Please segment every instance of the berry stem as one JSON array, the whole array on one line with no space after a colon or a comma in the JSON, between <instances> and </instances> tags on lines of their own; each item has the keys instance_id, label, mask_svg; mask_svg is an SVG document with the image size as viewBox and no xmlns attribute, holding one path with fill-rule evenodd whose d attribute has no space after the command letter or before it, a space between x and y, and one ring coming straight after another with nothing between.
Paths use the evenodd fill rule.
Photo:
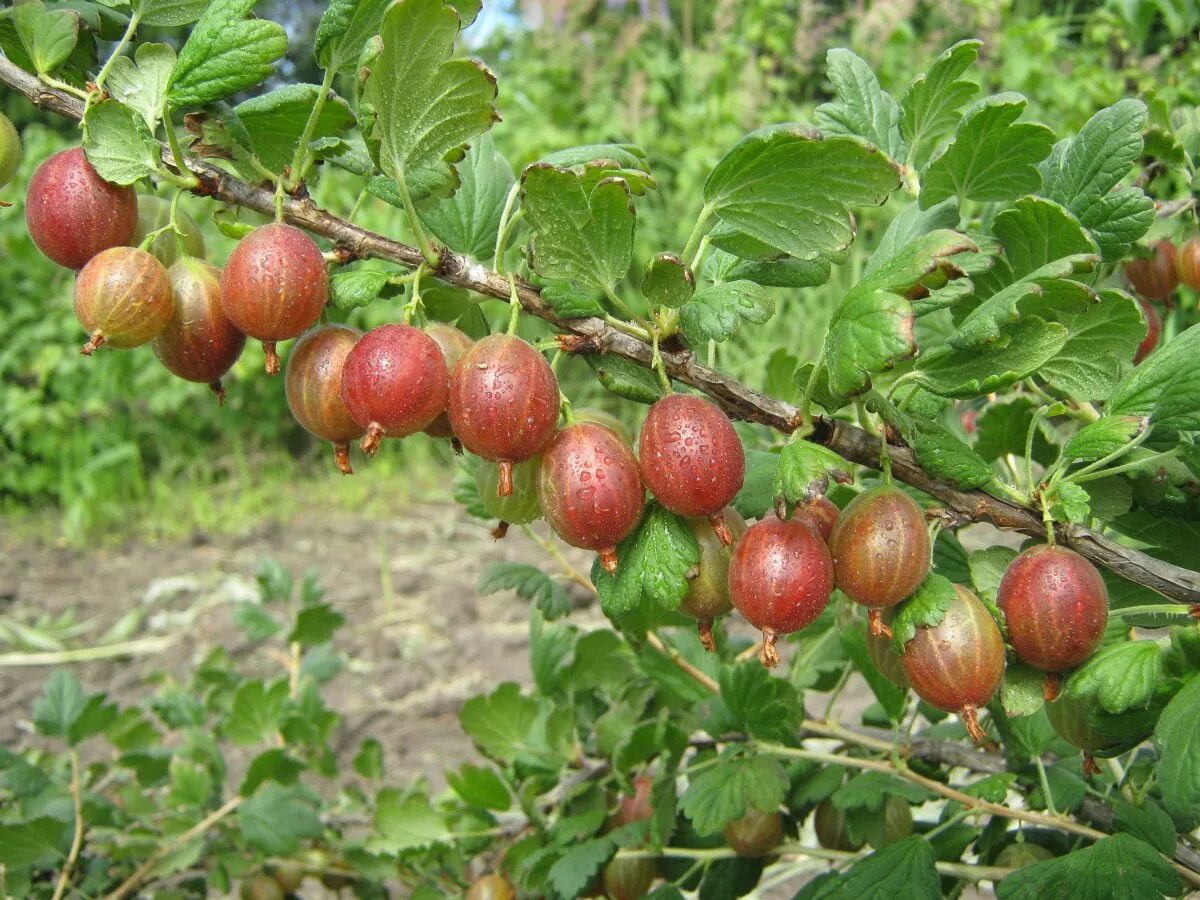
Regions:
<instances>
[{"instance_id":1,"label":"berry stem","mask_svg":"<svg viewBox=\"0 0 1200 900\"><path fill-rule=\"evenodd\" d=\"M125 30L120 39L93 82L98 92L102 91L104 83L116 59L121 56L141 21L141 15L139 8L135 5Z\"/></svg>"},{"instance_id":2,"label":"berry stem","mask_svg":"<svg viewBox=\"0 0 1200 900\"><path fill-rule=\"evenodd\" d=\"M510 525L507 521L499 520L494 528L489 531L494 540L500 540L505 538L509 530Z\"/></svg>"},{"instance_id":3,"label":"berry stem","mask_svg":"<svg viewBox=\"0 0 1200 900\"><path fill-rule=\"evenodd\" d=\"M369 457L373 457L377 451L385 434L383 427L377 423L371 423L366 433L360 443L360 449Z\"/></svg>"},{"instance_id":4,"label":"berry stem","mask_svg":"<svg viewBox=\"0 0 1200 900\"><path fill-rule=\"evenodd\" d=\"M816 361L810 374L803 393L799 409L800 429L810 429L804 433L811 432L811 415L810 411L812 398L819 375L825 367L825 352L823 348Z\"/></svg>"},{"instance_id":5,"label":"berry stem","mask_svg":"<svg viewBox=\"0 0 1200 900\"><path fill-rule=\"evenodd\" d=\"M973 706L965 706L958 712L964 724L968 733L977 745L983 745L989 741L987 734L982 728L978 720L977 711Z\"/></svg>"},{"instance_id":6,"label":"berry stem","mask_svg":"<svg viewBox=\"0 0 1200 900\"><path fill-rule=\"evenodd\" d=\"M402 168L398 168L395 177L402 200L410 228L413 232L419 249L426 262L431 266L436 267L440 261L440 256L433 248L419 220L406 179L405 174Z\"/></svg>"},{"instance_id":7,"label":"berry stem","mask_svg":"<svg viewBox=\"0 0 1200 900\"><path fill-rule=\"evenodd\" d=\"M762 642L759 653L759 658L762 665L768 668L773 668L778 665L780 658L776 646L778 634L774 629L768 628L764 628L762 632Z\"/></svg>"},{"instance_id":8,"label":"berry stem","mask_svg":"<svg viewBox=\"0 0 1200 900\"><path fill-rule=\"evenodd\" d=\"M520 190L520 181L513 185L508 194L503 209L498 230L493 259L493 270L499 274L505 274L504 261L507 246L507 242L511 229L521 217L521 211L517 210L515 214L513 210L518 199Z\"/></svg>"},{"instance_id":9,"label":"berry stem","mask_svg":"<svg viewBox=\"0 0 1200 900\"><path fill-rule=\"evenodd\" d=\"M278 355L275 341L263 341L262 344L265 356L265 370L268 375L278 375L280 371L280 359Z\"/></svg>"},{"instance_id":10,"label":"berry stem","mask_svg":"<svg viewBox=\"0 0 1200 900\"><path fill-rule=\"evenodd\" d=\"M184 189L193 189L198 186L200 182L187 166L184 160L184 155L172 122L169 116L168 108L164 102L163 111L164 129L175 166L179 172L179 177L170 180L178 182L178 186Z\"/></svg>"},{"instance_id":11,"label":"berry stem","mask_svg":"<svg viewBox=\"0 0 1200 900\"><path fill-rule=\"evenodd\" d=\"M603 569L610 574L615 574L617 570L618 560L616 547L605 547L598 551L599 560Z\"/></svg>"},{"instance_id":12,"label":"berry stem","mask_svg":"<svg viewBox=\"0 0 1200 900\"><path fill-rule=\"evenodd\" d=\"M661 355L659 343L659 333L656 328L652 333L652 367L659 380L661 386L667 395L674 392Z\"/></svg>"},{"instance_id":13,"label":"berry stem","mask_svg":"<svg viewBox=\"0 0 1200 900\"><path fill-rule=\"evenodd\" d=\"M514 276L510 274L508 278L510 290L510 314L506 332L509 336L516 334L519 322L520 313L522 308L517 290Z\"/></svg>"},{"instance_id":14,"label":"berry stem","mask_svg":"<svg viewBox=\"0 0 1200 900\"><path fill-rule=\"evenodd\" d=\"M90 356L98 349L106 343L106 337L98 330L93 332L89 339L83 346L80 351L81 355Z\"/></svg>"},{"instance_id":15,"label":"berry stem","mask_svg":"<svg viewBox=\"0 0 1200 900\"><path fill-rule=\"evenodd\" d=\"M681 255L683 259L693 258L704 231L705 226L714 213L714 211L711 206L705 205L702 209L694 225L692 232L689 237Z\"/></svg>"},{"instance_id":16,"label":"berry stem","mask_svg":"<svg viewBox=\"0 0 1200 900\"><path fill-rule=\"evenodd\" d=\"M297 146L290 169L288 181L290 186L294 187L304 179L311 162L308 150L314 132L330 92L337 71L332 67L326 71L304 129Z\"/></svg>"},{"instance_id":17,"label":"berry stem","mask_svg":"<svg viewBox=\"0 0 1200 900\"><path fill-rule=\"evenodd\" d=\"M217 379L209 383L209 388L214 395L218 406L223 406L226 398L226 391L221 380Z\"/></svg>"},{"instance_id":18,"label":"berry stem","mask_svg":"<svg viewBox=\"0 0 1200 900\"><path fill-rule=\"evenodd\" d=\"M335 463L340 472L345 475L354 475L350 460L348 442L342 442L335 442L333 446Z\"/></svg>"},{"instance_id":19,"label":"berry stem","mask_svg":"<svg viewBox=\"0 0 1200 900\"><path fill-rule=\"evenodd\" d=\"M1053 702L1059 696L1061 685L1061 674L1053 672L1047 672L1044 677L1042 687L1043 697L1046 702Z\"/></svg>"},{"instance_id":20,"label":"berry stem","mask_svg":"<svg viewBox=\"0 0 1200 900\"><path fill-rule=\"evenodd\" d=\"M883 637L888 639L892 639L893 635L892 629L882 620L882 611L879 609L870 609L868 613L868 622L871 635L875 637Z\"/></svg>"},{"instance_id":21,"label":"berry stem","mask_svg":"<svg viewBox=\"0 0 1200 900\"><path fill-rule=\"evenodd\" d=\"M498 472L497 496L501 498L511 496L513 492L513 483L512 478L513 462L510 460L500 460L497 462Z\"/></svg>"},{"instance_id":22,"label":"berry stem","mask_svg":"<svg viewBox=\"0 0 1200 900\"><path fill-rule=\"evenodd\" d=\"M698 620L697 625L698 636L703 647L706 651L712 653L716 651L716 646L713 631L713 622L710 620Z\"/></svg>"},{"instance_id":23,"label":"berry stem","mask_svg":"<svg viewBox=\"0 0 1200 900\"><path fill-rule=\"evenodd\" d=\"M723 547L727 547L732 545L734 541L732 534L727 524L723 513L718 513L708 517L709 522Z\"/></svg>"}]
</instances>

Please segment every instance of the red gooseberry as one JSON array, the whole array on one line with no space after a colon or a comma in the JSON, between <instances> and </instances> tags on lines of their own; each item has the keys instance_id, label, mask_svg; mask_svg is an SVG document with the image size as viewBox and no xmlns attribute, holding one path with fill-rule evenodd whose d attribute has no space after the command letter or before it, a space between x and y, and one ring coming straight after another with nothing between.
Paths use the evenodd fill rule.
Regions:
<instances>
[{"instance_id":1,"label":"red gooseberry","mask_svg":"<svg viewBox=\"0 0 1200 900\"><path fill-rule=\"evenodd\" d=\"M357 329L343 325L329 325L309 330L297 340L290 353L285 376L285 391L289 407L295 420L313 436L333 444L335 461L342 474L354 474L349 459L349 442L361 436L365 430L351 416L342 397L343 371L347 357L363 334Z\"/></svg>"},{"instance_id":2,"label":"red gooseberry","mask_svg":"<svg viewBox=\"0 0 1200 900\"><path fill-rule=\"evenodd\" d=\"M1153 244L1151 256L1131 259L1125 265L1125 275L1134 291L1140 296L1146 299L1161 300L1167 299L1179 284L1179 276L1176 270L1176 252L1174 246L1169 240L1163 239Z\"/></svg>"},{"instance_id":3,"label":"red gooseberry","mask_svg":"<svg viewBox=\"0 0 1200 900\"><path fill-rule=\"evenodd\" d=\"M147 343L168 328L174 314L171 285L167 271L158 260L145 251L128 247L114 247L100 252L87 263L77 276L74 294L75 316L91 336L80 352L89 356L103 344L125 350Z\"/></svg>"},{"instance_id":4,"label":"red gooseberry","mask_svg":"<svg viewBox=\"0 0 1200 900\"><path fill-rule=\"evenodd\" d=\"M1179 280L1188 287L1200 291L1200 237L1193 237L1186 241L1179 249L1176 255L1176 269Z\"/></svg>"},{"instance_id":5,"label":"red gooseberry","mask_svg":"<svg viewBox=\"0 0 1200 900\"><path fill-rule=\"evenodd\" d=\"M1156 348L1162 332L1162 319L1158 312L1150 302L1139 298L1138 302L1146 322L1146 334L1136 351L1134 358L1135 365L1139 363L1149 355Z\"/></svg>"}]
</instances>

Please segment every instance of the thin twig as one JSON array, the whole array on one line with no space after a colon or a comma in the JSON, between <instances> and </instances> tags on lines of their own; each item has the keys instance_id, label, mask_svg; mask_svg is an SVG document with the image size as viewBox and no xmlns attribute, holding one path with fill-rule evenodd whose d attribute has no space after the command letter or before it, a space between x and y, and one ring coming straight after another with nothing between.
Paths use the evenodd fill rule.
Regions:
<instances>
[{"instance_id":1,"label":"thin twig","mask_svg":"<svg viewBox=\"0 0 1200 900\"><path fill-rule=\"evenodd\" d=\"M68 856L63 866L51 900L61 900L65 892L82 848L84 833L84 824L82 804L82 792L80 772L80 758L77 750L72 749L70 754L71 772L70 792L73 804L74 816L74 826L72 842Z\"/></svg>"},{"instance_id":2,"label":"thin twig","mask_svg":"<svg viewBox=\"0 0 1200 900\"><path fill-rule=\"evenodd\" d=\"M163 652L171 646L177 639L173 636L134 639L134 640L71 650L30 653L14 653L0 654L0 667L51 666L93 661L117 657L141 655L151 655Z\"/></svg>"}]
</instances>

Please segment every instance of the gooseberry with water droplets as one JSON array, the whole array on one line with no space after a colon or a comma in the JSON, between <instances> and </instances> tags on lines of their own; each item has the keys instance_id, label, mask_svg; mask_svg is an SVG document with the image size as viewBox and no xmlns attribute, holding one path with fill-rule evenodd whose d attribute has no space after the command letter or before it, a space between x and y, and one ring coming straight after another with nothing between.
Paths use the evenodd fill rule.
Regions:
<instances>
[{"instance_id":1,"label":"gooseberry with water droplets","mask_svg":"<svg viewBox=\"0 0 1200 900\"><path fill-rule=\"evenodd\" d=\"M470 337L458 328L448 324L439 322L428 325L424 330L437 344L442 353L448 371L452 373L460 359L474 343ZM453 439L454 435L447 412L443 412L428 426L423 430L434 438Z\"/></svg>"},{"instance_id":2,"label":"gooseberry with water droplets","mask_svg":"<svg viewBox=\"0 0 1200 900\"><path fill-rule=\"evenodd\" d=\"M289 407L295 420L314 437L333 443L335 463L343 474L354 474L349 459L349 442L360 437L365 430L350 415L341 393L345 360L363 334L357 329L343 325L329 325L310 330L300 337L291 349L285 375L285 391Z\"/></svg>"},{"instance_id":3,"label":"gooseberry with water droplets","mask_svg":"<svg viewBox=\"0 0 1200 900\"><path fill-rule=\"evenodd\" d=\"M89 356L102 345L123 349L133 348L149 342L168 327L174 314L171 284L167 271L158 260L145 251L128 247L114 247L100 252L87 263L77 276L74 293L75 316L91 336L80 352Z\"/></svg>"}]
</instances>

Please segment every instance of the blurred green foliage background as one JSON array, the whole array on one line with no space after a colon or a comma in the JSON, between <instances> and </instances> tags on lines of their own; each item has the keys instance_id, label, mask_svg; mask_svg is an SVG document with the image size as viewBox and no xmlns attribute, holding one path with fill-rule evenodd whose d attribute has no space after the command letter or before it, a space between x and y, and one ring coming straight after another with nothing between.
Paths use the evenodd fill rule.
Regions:
<instances>
[{"instance_id":1,"label":"blurred green foliage background","mask_svg":"<svg viewBox=\"0 0 1200 900\"><path fill-rule=\"evenodd\" d=\"M552 151L589 142L634 142L646 148L660 187L639 203L638 258L681 247L695 218L703 179L723 151L747 131L769 122L810 119L813 107L829 96L823 56L829 47L847 46L866 59L895 94L940 51L965 36L984 39L979 69L986 90L1018 90L1031 100L1027 117L1070 134L1095 110L1125 96L1143 96L1156 109L1200 105L1199 7L1191 0L1115 0L1068 3L978 0L819 2L764 0L527 0L496 3L466 34L471 48L499 75L501 122L493 135L516 170ZM263 375L261 350L253 342L227 381L229 401L220 409L204 387L173 379L146 348L85 358L76 352L84 337L71 312L72 276L37 253L25 232L22 201L26 181L39 161L78 138L68 122L48 120L16 97L0 96L0 106L23 132L26 155L19 177L2 194L15 205L0 212L0 509L13 522L75 542L124 533L175 535L198 529L234 529L315 500L357 508L378 508L445 491L450 448L422 437L391 443L369 464L357 456L354 479L338 476L324 447L309 438L288 415L281 380ZM772 376L772 353L813 359L831 307L858 278L875 232L893 213L867 217L850 259L819 289L779 292L779 312L768 328L750 329L722 348L717 364L755 385L785 396L795 386ZM307 36L320 14L319 3L260 3L259 14L286 22L294 48L279 78L319 81ZM328 168L313 187L317 202L344 215L353 206L360 186L346 173ZM607 404L586 365L568 360L561 371L565 389L580 406ZM233 245L212 224L213 204L187 197L186 208L204 223L212 261L222 263ZM355 220L374 230L403 237L400 212L378 201L368 201ZM396 315L400 300L332 316L367 329ZM491 301L481 308L496 321L506 313ZM349 97L354 84L337 85Z\"/></svg>"}]
</instances>

